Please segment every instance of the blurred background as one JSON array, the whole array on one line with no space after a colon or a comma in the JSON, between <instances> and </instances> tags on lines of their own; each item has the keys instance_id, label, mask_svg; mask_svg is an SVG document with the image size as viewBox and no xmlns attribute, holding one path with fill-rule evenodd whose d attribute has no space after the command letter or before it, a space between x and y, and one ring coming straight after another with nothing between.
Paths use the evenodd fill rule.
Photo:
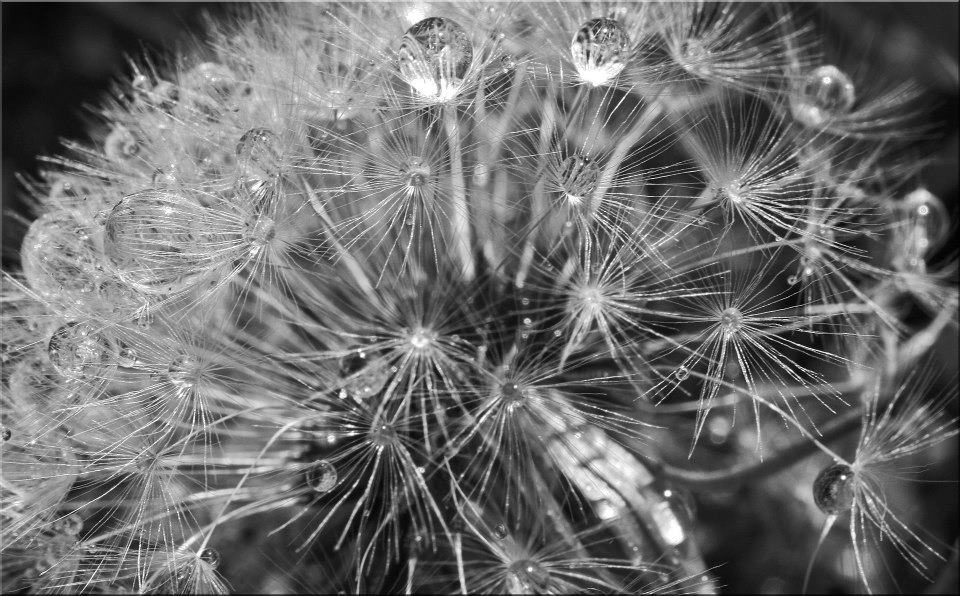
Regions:
<instances>
[{"instance_id":1,"label":"blurred background","mask_svg":"<svg viewBox=\"0 0 960 596\"><path fill-rule=\"evenodd\" d=\"M129 62L193 47L192 39L202 33L206 16L218 20L231 10L227 3L2 3L2 251L4 268L16 267L24 226L16 216L27 212L16 173L35 178L41 166L36 156L58 154L62 138L86 140L91 127L102 125L94 109L119 78L130 79ZM955 225L958 211L958 3L834 3L800 8L816 22L828 40L841 40L840 50L854 56L871 56L870 72L879 72L894 80L912 77L925 87L934 107L928 117L940 127L930 147L935 158L922 174L922 182L945 202ZM809 461L763 483L695 498L695 535L720 581L729 592L761 591L773 593L796 590L819 532L802 512L801 495L825 461ZM923 504L910 518L929 529L949 547L956 548L957 526L956 441L945 443L930 469L933 477L948 481L921 485L902 497ZM821 553L813 591L843 593L858 589L848 541L835 534ZM944 574L937 575L932 585L895 566L890 570L902 580L901 591L958 592L955 557ZM694 464L718 464L751 446L723 437L705 446ZM955 328L944 336L934 355L941 365L956 371L957 341ZM265 584L259 569L234 569L238 590L260 590ZM957 253L956 239L941 251L945 259ZM956 376L944 386L956 392Z\"/></svg>"}]
</instances>

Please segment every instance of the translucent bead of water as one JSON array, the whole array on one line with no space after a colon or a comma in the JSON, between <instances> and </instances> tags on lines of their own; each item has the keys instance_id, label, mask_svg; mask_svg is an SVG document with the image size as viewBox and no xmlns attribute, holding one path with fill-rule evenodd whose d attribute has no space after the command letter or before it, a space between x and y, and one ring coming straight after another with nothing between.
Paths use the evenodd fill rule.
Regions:
<instances>
[{"instance_id":1,"label":"translucent bead of water","mask_svg":"<svg viewBox=\"0 0 960 596\"><path fill-rule=\"evenodd\" d=\"M217 550L208 547L201 551L198 556L200 560L212 569L217 569L220 563L221 559L219 552Z\"/></svg>"},{"instance_id":2,"label":"translucent bead of water","mask_svg":"<svg viewBox=\"0 0 960 596\"><path fill-rule=\"evenodd\" d=\"M416 23L408 29L402 40L398 53L399 70L401 78L420 96L431 101L448 101L459 93L473 60L473 49L469 38L463 27L452 19L441 17L428 17Z\"/></svg>"},{"instance_id":3,"label":"translucent bead of water","mask_svg":"<svg viewBox=\"0 0 960 596\"><path fill-rule=\"evenodd\" d=\"M807 126L818 127L828 124L832 120L849 112L853 106L856 98L854 85L848 75L833 65L823 65L808 73L801 82L797 92L791 101L791 107L795 118Z\"/></svg>"},{"instance_id":4,"label":"translucent bead of water","mask_svg":"<svg viewBox=\"0 0 960 596\"><path fill-rule=\"evenodd\" d=\"M52 300L74 300L101 276L99 269L101 265L94 240L93 224L77 212L69 211L55 211L43 215L33 222L24 238L21 249L22 269L28 285L42 297Z\"/></svg>"},{"instance_id":5,"label":"translucent bead of water","mask_svg":"<svg viewBox=\"0 0 960 596\"><path fill-rule=\"evenodd\" d=\"M272 179L278 174L281 168L281 141L278 135L266 128L255 128L247 131L240 138L236 147L238 174L242 179L248 182L260 182Z\"/></svg>"},{"instance_id":6,"label":"translucent bead of water","mask_svg":"<svg viewBox=\"0 0 960 596\"><path fill-rule=\"evenodd\" d=\"M820 472L813 483L813 492L814 502L820 510L829 515L839 514L852 508L855 496L854 486L855 475L851 468L844 464L834 464L827 467Z\"/></svg>"},{"instance_id":7,"label":"translucent bead of water","mask_svg":"<svg viewBox=\"0 0 960 596\"><path fill-rule=\"evenodd\" d=\"M212 248L205 250L203 230L207 218L201 206L187 195L167 189L151 189L126 196L113 207L106 219L104 237L104 252L111 258L122 281L147 294L170 294L186 288L214 264L210 260L215 254Z\"/></svg>"},{"instance_id":8,"label":"translucent bead of water","mask_svg":"<svg viewBox=\"0 0 960 596\"><path fill-rule=\"evenodd\" d=\"M523 559L512 563L507 567L506 592L513 594L535 594L542 593L549 587L550 579L549 573L539 562L529 559Z\"/></svg>"},{"instance_id":9,"label":"translucent bead of water","mask_svg":"<svg viewBox=\"0 0 960 596\"><path fill-rule=\"evenodd\" d=\"M117 126L108 134L104 141L104 153L111 161L126 161L139 154L140 146L137 139L131 131L123 126Z\"/></svg>"},{"instance_id":10,"label":"translucent bead of water","mask_svg":"<svg viewBox=\"0 0 960 596\"><path fill-rule=\"evenodd\" d=\"M559 182L570 204L580 204L591 195L596 188L600 172L599 167L594 161L579 155L573 155L563 160L560 164L558 170Z\"/></svg>"},{"instance_id":11,"label":"translucent bead of water","mask_svg":"<svg viewBox=\"0 0 960 596\"><path fill-rule=\"evenodd\" d=\"M574 35L570 47L572 62L580 77L585 82L594 86L608 84L625 69L630 41L627 32L617 20L609 18L595 18L585 22Z\"/></svg>"},{"instance_id":12,"label":"translucent bead of water","mask_svg":"<svg viewBox=\"0 0 960 596\"><path fill-rule=\"evenodd\" d=\"M112 341L105 335L87 323L77 322L70 322L55 330L48 342L48 354L50 362L57 372L68 379L93 378L101 378L116 366L116 348Z\"/></svg>"},{"instance_id":13,"label":"translucent bead of water","mask_svg":"<svg viewBox=\"0 0 960 596\"><path fill-rule=\"evenodd\" d=\"M317 460L307 472L307 483L310 488L316 492L322 494L329 492L335 487L338 481L338 474L336 469L333 464L326 460Z\"/></svg>"}]
</instances>

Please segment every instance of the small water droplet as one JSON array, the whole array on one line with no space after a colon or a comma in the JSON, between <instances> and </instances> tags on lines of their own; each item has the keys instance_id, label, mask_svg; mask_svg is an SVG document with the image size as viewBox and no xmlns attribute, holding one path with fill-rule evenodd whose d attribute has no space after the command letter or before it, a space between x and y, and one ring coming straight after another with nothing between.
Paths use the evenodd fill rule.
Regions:
<instances>
[{"instance_id":1,"label":"small water droplet","mask_svg":"<svg viewBox=\"0 0 960 596\"><path fill-rule=\"evenodd\" d=\"M502 540L508 536L508 532L506 527L504 523L500 523L495 526L494 530L494 534L497 539Z\"/></svg>"},{"instance_id":2,"label":"small water droplet","mask_svg":"<svg viewBox=\"0 0 960 596\"><path fill-rule=\"evenodd\" d=\"M336 485L338 481L338 474L336 469L333 464L326 460L322 459L315 462L308 471L306 481L308 486L317 493L324 494L330 492Z\"/></svg>"},{"instance_id":3,"label":"small water droplet","mask_svg":"<svg viewBox=\"0 0 960 596\"><path fill-rule=\"evenodd\" d=\"M139 153L140 147L137 139L131 131L125 127L121 126L117 126L108 134L104 141L104 152L107 157L114 161L125 161L135 156Z\"/></svg>"},{"instance_id":4,"label":"small water droplet","mask_svg":"<svg viewBox=\"0 0 960 596\"><path fill-rule=\"evenodd\" d=\"M220 563L221 559L219 552L217 550L208 547L202 550L198 555L200 560L212 569L217 569Z\"/></svg>"},{"instance_id":5,"label":"small water droplet","mask_svg":"<svg viewBox=\"0 0 960 596\"><path fill-rule=\"evenodd\" d=\"M129 347L125 347L120 350L119 355L118 364L123 367L132 367L136 364L138 355L135 349Z\"/></svg>"},{"instance_id":6,"label":"small water droplet","mask_svg":"<svg viewBox=\"0 0 960 596\"><path fill-rule=\"evenodd\" d=\"M791 286L793 286L799 283L799 279L797 275L791 275L787 277L787 284Z\"/></svg>"},{"instance_id":7,"label":"small water droplet","mask_svg":"<svg viewBox=\"0 0 960 596\"><path fill-rule=\"evenodd\" d=\"M514 562L508 566L506 586L509 594L536 594L543 593L549 588L550 578L549 572L538 562L530 559L523 559Z\"/></svg>"},{"instance_id":8,"label":"small water droplet","mask_svg":"<svg viewBox=\"0 0 960 596\"><path fill-rule=\"evenodd\" d=\"M0 426L0 439L5 442L10 440L12 437L12 430L5 426Z\"/></svg>"},{"instance_id":9,"label":"small water droplet","mask_svg":"<svg viewBox=\"0 0 960 596\"><path fill-rule=\"evenodd\" d=\"M56 371L68 379L93 378L103 378L116 364L116 353L114 343L105 335L86 323L72 322L59 327L48 340L48 351L49 361Z\"/></svg>"},{"instance_id":10,"label":"small water droplet","mask_svg":"<svg viewBox=\"0 0 960 596\"><path fill-rule=\"evenodd\" d=\"M681 366L674 371L675 377L679 380L686 380L689 376L689 370L685 366Z\"/></svg>"}]
</instances>

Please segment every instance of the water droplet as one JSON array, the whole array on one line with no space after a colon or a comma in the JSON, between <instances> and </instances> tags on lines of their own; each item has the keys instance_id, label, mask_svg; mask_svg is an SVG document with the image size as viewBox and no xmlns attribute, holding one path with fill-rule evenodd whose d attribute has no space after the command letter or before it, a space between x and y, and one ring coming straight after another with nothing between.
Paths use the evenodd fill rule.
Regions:
<instances>
[{"instance_id":1,"label":"water droplet","mask_svg":"<svg viewBox=\"0 0 960 596\"><path fill-rule=\"evenodd\" d=\"M571 44L572 62L581 79L592 86L607 84L624 70L628 53L629 37L625 29L618 21L608 18L594 18L584 23L573 37Z\"/></svg>"},{"instance_id":2,"label":"water droplet","mask_svg":"<svg viewBox=\"0 0 960 596\"><path fill-rule=\"evenodd\" d=\"M358 400L365 399L377 394L384 389L392 377L387 361L382 358L368 358L365 352L358 350L340 360L340 369L343 380L343 389L346 393L343 397L351 397Z\"/></svg>"},{"instance_id":3,"label":"water droplet","mask_svg":"<svg viewBox=\"0 0 960 596\"><path fill-rule=\"evenodd\" d=\"M125 127L121 126L117 126L109 133L104 142L104 152L108 159L115 161L125 161L137 155L140 149L139 143L133 133Z\"/></svg>"},{"instance_id":4,"label":"water droplet","mask_svg":"<svg viewBox=\"0 0 960 596\"><path fill-rule=\"evenodd\" d=\"M398 51L400 77L411 86L416 93L429 100L442 101L450 100L459 93L473 58L473 49L468 36L463 27L451 19L440 17L428 17L418 22L409 28L404 36Z\"/></svg>"},{"instance_id":5,"label":"water droplet","mask_svg":"<svg viewBox=\"0 0 960 596\"><path fill-rule=\"evenodd\" d=\"M909 193L897 206L904 231L904 240L915 245L910 247L921 256L932 247L938 245L944 241L949 233L951 219L949 213L941 200L925 188L920 188Z\"/></svg>"},{"instance_id":6,"label":"water droplet","mask_svg":"<svg viewBox=\"0 0 960 596\"><path fill-rule=\"evenodd\" d=\"M531 301L529 297L522 297L521 300L521 304L524 306L529 306Z\"/></svg>"},{"instance_id":7,"label":"water droplet","mask_svg":"<svg viewBox=\"0 0 960 596\"><path fill-rule=\"evenodd\" d=\"M679 380L686 380L689 376L689 370L685 366L681 366L674 371L675 377Z\"/></svg>"},{"instance_id":8,"label":"water droplet","mask_svg":"<svg viewBox=\"0 0 960 596\"><path fill-rule=\"evenodd\" d=\"M501 384L500 389L500 395L504 401L511 405L522 403L525 397L522 386L511 380L509 380Z\"/></svg>"},{"instance_id":9,"label":"water droplet","mask_svg":"<svg viewBox=\"0 0 960 596\"><path fill-rule=\"evenodd\" d=\"M401 183L413 189L419 189L426 185L431 175L431 169L429 163L418 157L412 157L404 162L399 168Z\"/></svg>"},{"instance_id":10,"label":"water droplet","mask_svg":"<svg viewBox=\"0 0 960 596\"><path fill-rule=\"evenodd\" d=\"M5 426L0 426L0 439L5 442L10 440L12 437L12 430Z\"/></svg>"},{"instance_id":11,"label":"water droplet","mask_svg":"<svg viewBox=\"0 0 960 596\"><path fill-rule=\"evenodd\" d=\"M84 523L83 519L80 515L73 513L61 520L60 521L60 527L64 533L70 536L77 536L83 528Z\"/></svg>"},{"instance_id":12,"label":"water droplet","mask_svg":"<svg viewBox=\"0 0 960 596\"><path fill-rule=\"evenodd\" d=\"M263 182L272 179L279 174L282 164L281 157L281 141L278 135L266 128L254 128L245 132L240 138L236 147L237 165L237 171L240 178L249 183Z\"/></svg>"},{"instance_id":13,"label":"water droplet","mask_svg":"<svg viewBox=\"0 0 960 596\"><path fill-rule=\"evenodd\" d=\"M793 286L799 283L799 279L797 275L791 275L787 277L787 284L791 286Z\"/></svg>"},{"instance_id":14,"label":"water droplet","mask_svg":"<svg viewBox=\"0 0 960 596\"><path fill-rule=\"evenodd\" d=\"M200 363L194 358L187 354L181 354L172 360L168 367L166 377L169 382L177 388L186 390L192 388L196 383L200 374Z\"/></svg>"},{"instance_id":15,"label":"water droplet","mask_svg":"<svg viewBox=\"0 0 960 596\"><path fill-rule=\"evenodd\" d=\"M600 172L599 167L594 161L580 155L573 155L563 160L558 167L558 180L568 202L574 205L579 205L593 193L596 188Z\"/></svg>"},{"instance_id":16,"label":"water droplet","mask_svg":"<svg viewBox=\"0 0 960 596\"><path fill-rule=\"evenodd\" d=\"M500 523L495 526L494 530L494 534L497 539L502 540L508 536L508 532L506 527L504 523Z\"/></svg>"},{"instance_id":17,"label":"water droplet","mask_svg":"<svg viewBox=\"0 0 960 596\"><path fill-rule=\"evenodd\" d=\"M507 570L506 592L513 594L535 594L544 593L549 587L550 577L548 571L536 561L528 559L521 559L510 564Z\"/></svg>"},{"instance_id":18,"label":"water droplet","mask_svg":"<svg viewBox=\"0 0 960 596\"><path fill-rule=\"evenodd\" d=\"M212 569L217 569L220 563L221 559L219 552L217 550L208 547L201 551L198 556L200 560Z\"/></svg>"},{"instance_id":19,"label":"water droplet","mask_svg":"<svg viewBox=\"0 0 960 596\"><path fill-rule=\"evenodd\" d=\"M728 307L722 311L720 318L720 327L724 337L728 339L740 331L743 321L743 315L736 307Z\"/></svg>"},{"instance_id":20,"label":"water droplet","mask_svg":"<svg viewBox=\"0 0 960 596\"><path fill-rule=\"evenodd\" d=\"M529 327L533 325L533 322L531 318L527 317L525 317L522 322L524 326Z\"/></svg>"},{"instance_id":21,"label":"water droplet","mask_svg":"<svg viewBox=\"0 0 960 596\"><path fill-rule=\"evenodd\" d=\"M75 211L54 211L43 215L31 223L30 227L22 242L21 257L23 272L28 285L41 296L49 300L64 302L83 298L79 296L87 285L98 280L101 275L98 269L100 262L97 249L92 239L94 224Z\"/></svg>"},{"instance_id":22,"label":"water droplet","mask_svg":"<svg viewBox=\"0 0 960 596\"><path fill-rule=\"evenodd\" d=\"M114 345L107 336L99 332L88 323L72 322L59 327L51 336L48 343L48 354L50 363L58 373L69 379L92 378L103 378L116 364L116 354Z\"/></svg>"},{"instance_id":23,"label":"water droplet","mask_svg":"<svg viewBox=\"0 0 960 596\"><path fill-rule=\"evenodd\" d=\"M553 335L556 337L561 337L563 333L564 332L560 329L557 329L553 331Z\"/></svg>"},{"instance_id":24,"label":"water droplet","mask_svg":"<svg viewBox=\"0 0 960 596\"><path fill-rule=\"evenodd\" d=\"M855 476L850 467L844 464L834 464L827 467L820 472L813 483L813 492L814 502L820 510L829 515L839 514L850 509L853 505L855 494L854 488Z\"/></svg>"},{"instance_id":25,"label":"water droplet","mask_svg":"<svg viewBox=\"0 0 960 596\"><path fill-rule=\"evenodd\" d=\"M119 355L118 364L123 367L127 368L132 367L136 364L138 356L136 350L130 347L125 347L120 350Z\"/></svg>"},{"instance_id":26,"label":"water droplet","mask_svg":"<svg viewBox=\"0 0 960 596\"><path fill-rule=\"evenodd\" d=\"M118 276L139 291L154 294L168 294L183 290L216 267L223 264L222 250L216 250L222 243L207 235L212 228L218 227L201 205L186 194L162 189L151 189L126 196L114 206L107 218L104 236L104 251L116 266Z\"/></svg>"},{"instance_id":27,"label":"water droplet","mask_svg":"<svg viewBox=\"0 0 960 596\"><path fill-rule=\"evenodd\" d=\"M270 244L276 237L276 226L273 219L264 215L259 215L249 219L246 223L245 236L247 240L251 245L250 255L253 256L266 246Z\"/></svg>"},{"instance_id":28,"label":"water droplet","mask_svg":"<svg viewBox=\"0 0 960 596\"><path fill-rule=\"evenodd\" d=\"M336 485L338 481L338 474L336 469L333 464L326 460L321 459L315 462L308 471L306 481L308 486L317 493L324 494L331 491Z\"/></svg>"},{"instance_id":29,"label":"water droplet","mask_svg":"<svg viewBox=\"0 0 960 596\"><path fill-rule=\"evenodd\" d=\"M813 70L802 80L799 90L791 99L791 107L794 117L806 126L817 127L825 125L835 118L849 112L855 101L855 91L853 83L846 74L833 65L824 65Z\"/></svg>"}]
</instances>

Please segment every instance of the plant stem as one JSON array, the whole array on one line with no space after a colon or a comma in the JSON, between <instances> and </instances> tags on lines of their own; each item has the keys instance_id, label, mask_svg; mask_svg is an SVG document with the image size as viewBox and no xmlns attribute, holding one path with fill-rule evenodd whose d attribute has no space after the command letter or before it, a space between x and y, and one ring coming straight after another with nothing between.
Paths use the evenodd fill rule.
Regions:
<instances>
[{"instance_id":1,"label":"plant stem","mask_svg":"<svg viewBox=\"0 0 960 596\"><path fill-rule=\"evenodd\" d=\"M703 491L721 489L728 489L777 474L813 454L821 450L813 441L804 439L797 442L779 451L776 455L760 462L736 466L716 471L687 470L663 463L644 458L654 475L695 491ZM819 440L824 443L832 442L860 428L862 411L858 408L847 412L825 425Z\"/></svg>"}]
</instances>

